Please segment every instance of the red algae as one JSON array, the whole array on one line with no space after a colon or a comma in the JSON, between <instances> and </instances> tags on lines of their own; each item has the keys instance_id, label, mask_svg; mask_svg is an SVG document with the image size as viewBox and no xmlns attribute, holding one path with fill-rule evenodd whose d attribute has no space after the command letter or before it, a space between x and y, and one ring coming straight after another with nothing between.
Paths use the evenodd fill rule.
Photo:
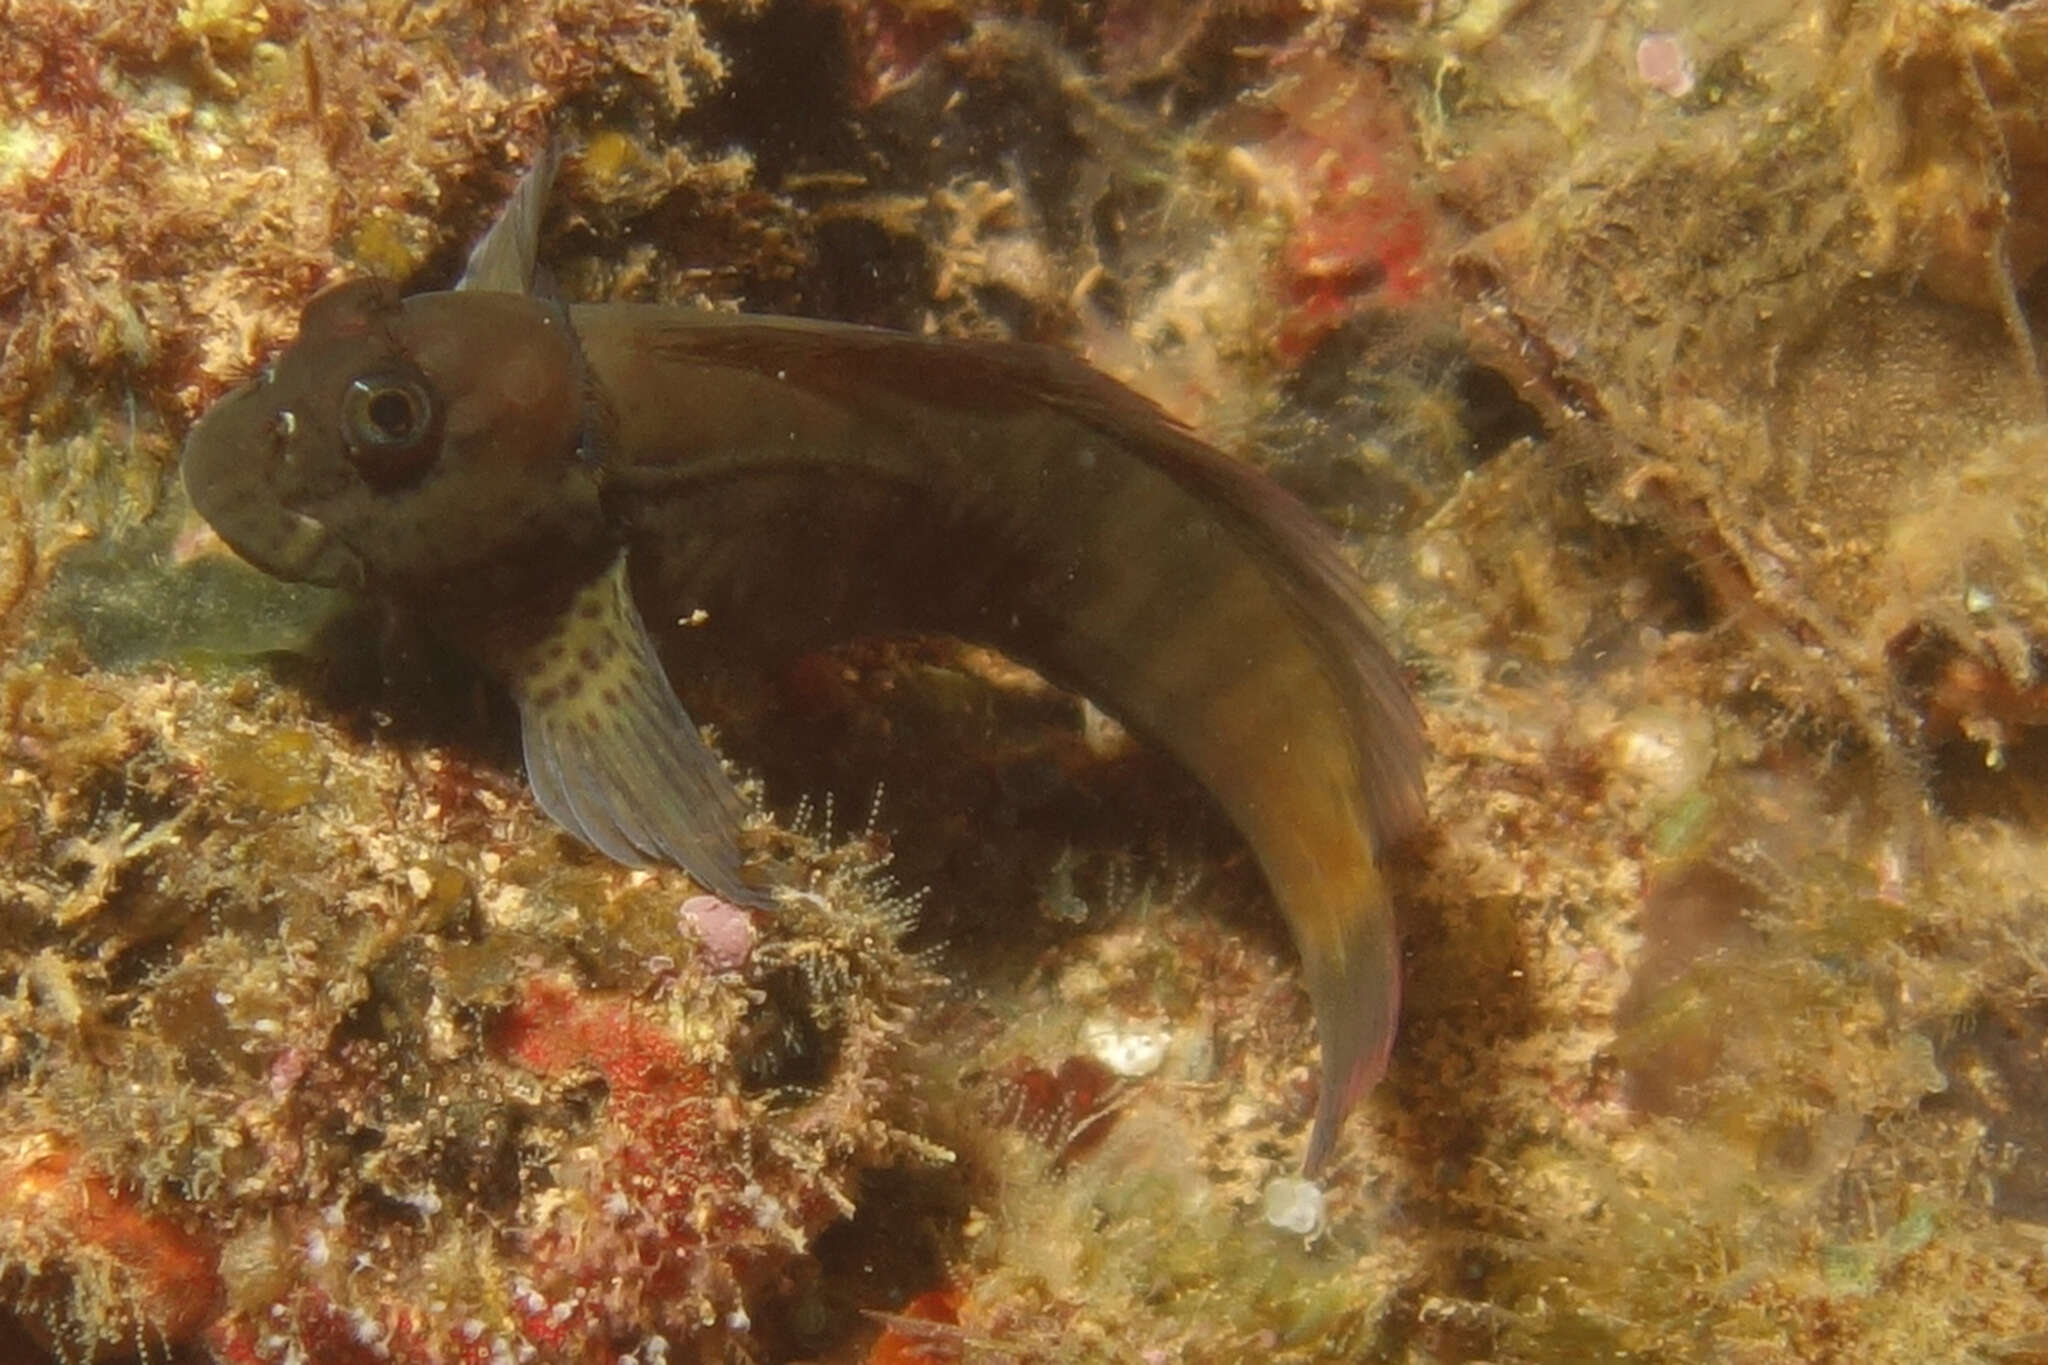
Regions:
<instances>
[{"instance_id":1,"label":"red algae","mask_svg":"<svg viewBox=\"0 0 2048 1365\"><path fill-rule=\"evenodd\" d=\"M887 1326L868 1351L865 1365L943 1365L961 1360L965 1352L955 1336L942 1329L958 1325L959 1294L951 1289L929 1290L914 1297L898 1313L887 1315Z\"/></svg>"},{"instance_id":2,"label":"red algae","mask_svg":"<svg viewBox=\"0 0 2048 1365\"><path fill-rule=\"evenodd\" d=\"M1052 1070L1019 1059L1000 1070L992 1084L994 1110L1000 1122L1012 1125L1045 1146L1062 1164L1097 1148L1114 1124L1115 1114L1110 1106L1117 1078L1104 1066L1090 1058L1071 1055Z\"/></svg>"},{"instance_id":3,"label":"red algae","mask_svg":"<svg viewBox=\"0 0 2048 1365\"><path fill-rule=\"evenodd\" d=\"M70 1346L75 1313L91 1305L72 1278L86 1273L101 1282L124 1307L121 1322L108 1324L116 1333L138 1343L190 1341L220 1308L223 1286L216 1264L217 1250L167 1210L153 1210L82 1165L76 1153L51 1136L11 1136L7 1153L0 1155L0 1222L9 1248L6 1290L17 1303L33 1306L33 1315L53 1333L61 1350Z\"/></svg>"},{"instance_id":4,"label":"red algae","mask_svg":"<svg viewBox=\"0 0 2048 1365\"><path fill-rule=\"evenodd\" d=\"M1414 304L1436 283L1431 203L1425 191L1408 116L1379 73L1305 43L1280 54L1274 64L1274 85L1265 97L1279 123L1270 136L1239 147L1264 193L1277 201L1290 224L1276 263L1274 287L1287 310L1275 343L1283 361L1298 362L1331 333L1375 306Z\"/></svg>"},{"instance_id":5,"label":"red algae","mask_svg":"<svg viewBox=\"0 0 2048 1365\"><path fill-rule=\"evenodd\" d=\"M676 1036L628 997L580 991L564 977L525 982L498 1023L495 1045L508 1059L553 1082L594 1074L603 1081L606 1148L591 1175L600 1183L585 1193L602 1203L617 1199L638 1203L634 1216L646 1222L644 1256L681 1263L676 1247L655 1245L664 1236L695 1242L699 1233L673 1217L679 1211L663 1206L671 1195L681 1194L700 1222L710 1199L733 1200L741 1186L735 1152L724 1151L712 1077L705 1067L692 1061ZM751 1210L740 1221L754 1221Z\"/></svg>"}]
</instances>

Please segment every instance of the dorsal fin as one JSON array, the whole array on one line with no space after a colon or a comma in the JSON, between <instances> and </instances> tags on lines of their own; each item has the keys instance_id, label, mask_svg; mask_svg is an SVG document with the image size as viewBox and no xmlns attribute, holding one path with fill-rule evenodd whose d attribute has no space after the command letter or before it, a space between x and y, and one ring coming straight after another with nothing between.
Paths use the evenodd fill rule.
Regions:
<instances>
[{"instance_id":1,"label":"dorsal fin","mask_svg":"<svg viewBox=\"0 0 2048 1365\"><path fill-rule=\"evenodd\" d=\"M458 290L480 290L526 294L535 292L534 287L540 227L560 161L559 144L549 137L496 220L471 250L464 272L454 287Z\"/></svg>"}]
</instances>

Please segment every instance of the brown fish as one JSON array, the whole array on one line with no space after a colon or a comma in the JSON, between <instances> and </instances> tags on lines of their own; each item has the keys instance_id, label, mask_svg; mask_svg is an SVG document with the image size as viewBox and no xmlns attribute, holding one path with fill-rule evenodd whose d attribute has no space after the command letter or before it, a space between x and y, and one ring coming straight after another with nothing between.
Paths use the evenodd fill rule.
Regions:
<instances>
[{"instance_id":1,"label":"brown fish","mask_svg":"<svg viewBox=\"0 0 2048 1365\"><path fill-rule=\"evenodd\" d=\"M1144 400L1064 353L1025 345L942 342L859 326L628 304L562 305L527 293L553 158L545 157L475 254L458 290L403 298L388 283L346 282L309 302L298 339L260 379L223 398L190 433L182 468L194 505L240 555L273 575L370 592L417 614L473 652L516 697L535 799L559 823L619 861L672 860L723 897L768 904L741 869L742 801L668 684L635 600L676 618L701 607L799 646L892 631L933 631L997 647L1094 701L1178 758L1217 799L1251 845L1298 942L1318 1022L1323 1087L1304 1168L1318 1171L1348 1110L1383 1072L1399 1009L1398 941L1381 859L1422 820L1420 722L1364 604L1360 582L1323 525L1263 475L1218 453Z\"/></svg>"}]
</instances>

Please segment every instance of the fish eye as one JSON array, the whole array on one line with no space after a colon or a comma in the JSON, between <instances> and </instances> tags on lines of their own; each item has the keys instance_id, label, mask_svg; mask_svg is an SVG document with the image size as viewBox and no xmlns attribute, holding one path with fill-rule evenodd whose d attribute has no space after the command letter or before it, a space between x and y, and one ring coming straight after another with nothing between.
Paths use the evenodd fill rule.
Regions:
<instances>
[{"instance_id":1,"label":"fish eye","mask_svg":"<svg viewBox=\"0 0 2048 1365\"><path fill-rule=\"evenodd\" d=\"M432 461L439 417L437 405L422 376L409 370L394 369L368 373L353 380L345 395L342 414L344 433L353 461L374 486L387 487L408 483L420 477Z\"/></svg>"}]
</instances>

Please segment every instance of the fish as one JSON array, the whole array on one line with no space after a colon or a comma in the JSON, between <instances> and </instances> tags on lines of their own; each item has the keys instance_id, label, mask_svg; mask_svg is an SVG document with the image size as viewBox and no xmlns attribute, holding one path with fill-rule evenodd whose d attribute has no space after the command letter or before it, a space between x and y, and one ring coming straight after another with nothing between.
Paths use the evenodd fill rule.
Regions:
<instances>
[{"instance_id":1,"label":"fish","mask_svg":"<svg viewBox=\"0 0 2048 1365\"><path fill-rule=\"evenodd\" d=\"M259 376L215 401L187 435L180 468L192 505L239 557L279 578L347 589L389 603L473 658L516 702L526 774L537 805L562 827L621 864L674 863L717 896L758 908L776 897L743 855L750 808L684 706L646 625L709 612L794 650L893 633L944 634L999 650L1092 702L1171 755L1205 787L1247 841L1297 944L1320 1047L1319 1098L1301 1169L1321 1173L1346 1116L1386 1071L1400 1010L1400 945L1388 867L1424 823L1422 716L1366 602L1366 586L1325 524L1254 465L1223 454L1145 399L1063 350L1024 343L933 339L854 324L623 302L569 303L536 286L540 229L560 155L541 152L452 289L405 296L388 280L351 278L309 299L296 337Z\"/></svg>"}]
</instances>

